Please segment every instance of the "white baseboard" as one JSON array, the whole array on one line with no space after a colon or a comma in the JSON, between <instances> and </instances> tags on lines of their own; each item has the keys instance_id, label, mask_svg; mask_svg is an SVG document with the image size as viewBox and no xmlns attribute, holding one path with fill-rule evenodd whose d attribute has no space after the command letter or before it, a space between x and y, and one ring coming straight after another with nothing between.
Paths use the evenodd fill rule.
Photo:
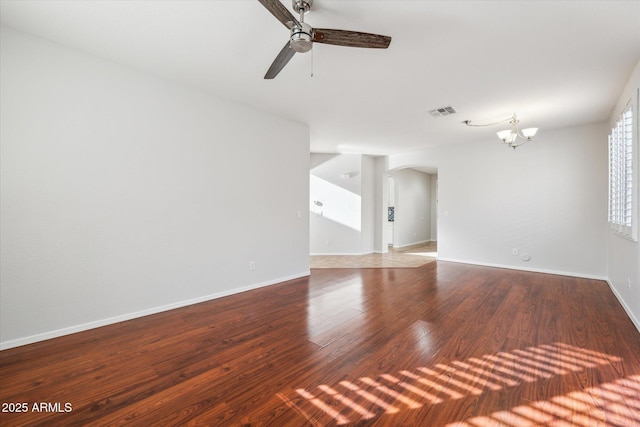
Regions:
<instances>
[{"instance_id":1,"label":"white baseboard","mask_svg":"<svg viewBox=\"0 0 640 427\"><path fill-rule=\"evenodd\" d=\"M609 279L605 276L593 275L575 272L569 272L565 271L534 268L529 268L517 266L483 262L437 257L438 261L443 261L467 264L515 270L533 272L566 276L590 279L607 281Z\"/></svg>"},{"instance_id":2,"label":"white baseboard","mask_svg":"<svg viewBox=\"0 0 640 427\"><path fill-rule=\"evenodd\" d=\"M310 276L310 270L302 273L250 285L230 290L178 302L112 317L69 327L46 332L12 340L0 342L0 350L4 350L34 343L67 335L109 325L150 315L203 302L268 286L303 277Z\"/></svg>"},{"instance_id":3,"label":"white baseboard","mask_svg":"<svg viewBox=\"0 0 640 427\"><path fill-rule=\"evenodd\" d=\"M605 280L612 291L614 295L622 306L628 316L638 331L640 332L640 321L635 317L633 313L627 305L617 290L609 279Z\"/></svg>"}]
</instances>

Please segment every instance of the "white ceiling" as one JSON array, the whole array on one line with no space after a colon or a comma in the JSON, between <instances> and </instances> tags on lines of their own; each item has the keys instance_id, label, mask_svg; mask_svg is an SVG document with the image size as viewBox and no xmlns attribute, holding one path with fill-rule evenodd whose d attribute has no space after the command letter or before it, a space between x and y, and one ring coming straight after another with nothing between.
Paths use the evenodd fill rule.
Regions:
<instances>
[{"instance_id":1,"label":"white ceiling","mask_svg":"<svg viewBox=\"0 0 640 427\"><path fill-rule=\"evenodd\" d=\"M264 80L263 75L288 38L288 30L256 0L178 1L57 1L1 0L0 15L2 24L228 99L307 124L311 130L311 151L380 154L389 154L447 144L497 139L494 132L502 128L469 128L460 123L464 120L491 121L517 113L524 127L540 127L537 138L543 138L545 130L606 120L635 64L640 60L640 1L411 1L317 0L304 20L313 26L384 34L393 38L388 50L348 48L315 43L312 54L297 54L274 80ZM429 116L429 110L452 105L459 113L438 119ZM291 0L282 1L291 11Z\"/></svg>"}]
</instances>

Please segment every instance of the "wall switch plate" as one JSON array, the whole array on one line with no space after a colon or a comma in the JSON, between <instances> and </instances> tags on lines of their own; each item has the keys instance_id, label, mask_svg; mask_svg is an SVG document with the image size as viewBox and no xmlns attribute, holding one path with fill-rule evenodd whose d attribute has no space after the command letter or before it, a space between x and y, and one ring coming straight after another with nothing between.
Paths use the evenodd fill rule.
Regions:
<instances>
[{"instance_id":1,"label":"wall switch plate","mask_svg":"<svg viewBox=\"0 0 640 427\"><path fill-rule=\"evenodd\" d=\"M254 261L250 261L249 265L249 269L250 271L254 271L255 269L255 263Z\"/></svg>"},{"instance_id":2,"label":"wall switch plate","mask_svg":"<svg viewBox=\"0 0 640 427\"><path fill-rule=\"evenodd\" d=\"M517 248L513 248L512 251L512 255L517 256L518 254L518 250Z\"/></svg>"}]
</instances>

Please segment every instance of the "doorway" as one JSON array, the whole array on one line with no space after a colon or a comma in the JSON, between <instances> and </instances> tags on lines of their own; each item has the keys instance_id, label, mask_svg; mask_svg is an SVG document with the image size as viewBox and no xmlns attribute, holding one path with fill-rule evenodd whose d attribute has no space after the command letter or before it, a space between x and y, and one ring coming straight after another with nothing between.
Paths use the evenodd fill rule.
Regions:
<instances>
[{"instance_id":1,"label":"doorway","mask_svg":"<svg viewBox=\"0 0 640 427\"><path fill-rule=\"evenodd\" d=\"M384 234L384 249L391 250L397 250L419 245L431 244L435 247L437 240L438 220L437 216L438 194L438 178L437 169L418 166L389 171L385 175L386 183L383 196L386 215L383 219L381 224Z\"/></svg>"}]
</instances>

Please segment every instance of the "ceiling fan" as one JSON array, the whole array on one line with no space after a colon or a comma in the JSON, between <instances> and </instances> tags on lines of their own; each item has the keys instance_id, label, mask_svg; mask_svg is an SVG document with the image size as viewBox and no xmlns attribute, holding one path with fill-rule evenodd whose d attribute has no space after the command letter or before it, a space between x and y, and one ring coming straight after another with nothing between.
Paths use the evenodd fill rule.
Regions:
<instances>
[{"instance_id":1,"label":"ceiling fan","mask_svg":"<svg viewBox=\"0 0 640 427\"><path fill-rule=\"evenodd\" d=\"M313 42L351 47L372 48L388 48L392 37L366 33L343 30L313 28L304 22L304 16L311 8L314 0L292 0L292 7L300 16L299 20L292 15L279 0L258 0L265 8L290 30L290 38L277 56L265 75L264 79L273 79L284 67L297 52L302 53L311 50Z\"/></svg>"}]
</instances>

